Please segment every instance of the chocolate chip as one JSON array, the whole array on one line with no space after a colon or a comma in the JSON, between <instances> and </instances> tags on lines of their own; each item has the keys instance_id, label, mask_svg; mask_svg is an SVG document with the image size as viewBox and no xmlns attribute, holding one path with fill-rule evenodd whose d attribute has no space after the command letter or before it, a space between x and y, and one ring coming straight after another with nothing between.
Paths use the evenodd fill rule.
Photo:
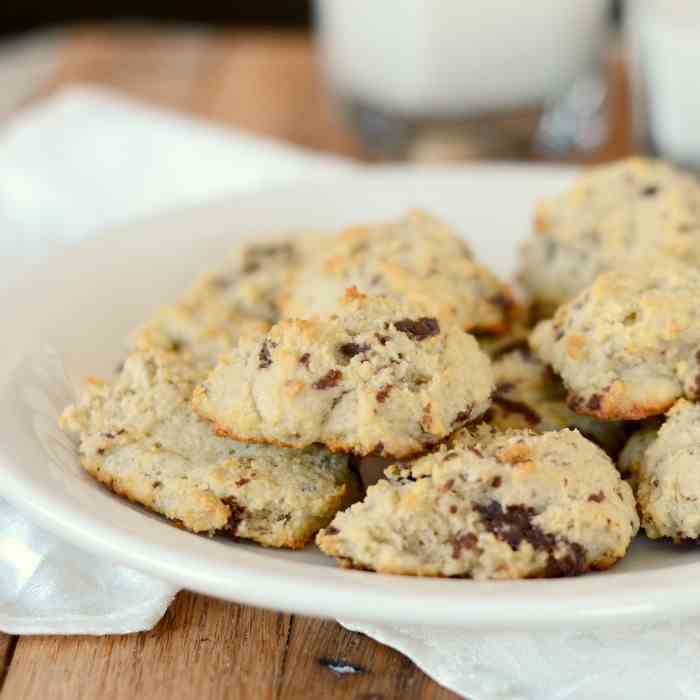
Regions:
<instances>
[{"instance_id":1,"label":"chocolate chip","mask_svg":"<svg viewBox=\"0 0 700 700\"><path fill-rule=\"evenodd\" d=\"M306 367L307 369L309 368L310 354L308 353L304 353L299 359L299 363Z\"/></svg>"},{"instance_id":2,"label":"chocolate chip","mask_svg":"<svg viewBox=\"0 0 700 700\"><path fill-rule=\"evenodd\" d=\"M601 489L598 493L590 494L587 501L591 502L602 503L605 499L605 495Z\"/></svg>"},{"instance_id":3,"label":"chocolate chip","mask_svg":"<svg viewBox=\"0 0 700 700\"><path fill-rule=\"evenodd\" d=\"M342 377L342 372L335 369L331 369L321 378L312 385L315 390L325 390L336 386Z\"/></svg>"},{"instance_id":4,"label":"chocolate chip","mask_svg":"<svg viewBox=\"0 0 700 700\"><path fill-rule=\"evenodd\" d=\"M642 196L647 197L655 196L658 192L658 187L653 185L644 188L641 192Z\"/></svg>"},{"instance_id":5,"label":"chocolate chip","mask_svg":"<svg viewBox=\"0 0 700 700\"><path fill-rule=\"evenodd\" d=\"M513 299L509 296L502 292L501 292L493 296L488 299L491 303L501 308L504 312L508 312L514 305Z\"/></svg>"},{"instance_id":6,"label":"chocolate chip","mask_svg":"<svg viewBox=\"0 0 700 700\"><path fill-rule=\"evenodd\" d=\"M380 457L384 456L384 447L383 442L378 442L373 449L369 452L367 456L375 456Z\"/></svg>"},{"instance_id":7,"label":"chocolate chip","mask_svg":"<svg viewBox=\"0 0 700 700\"><path fill-rule=\"evenodd\" d=\"M388 384L382 387L377 393L376 396L377 402L381 403L385 402L389 395L394 385Z\"/></svg>"},{"instance_id":8,"label":"chocolate chip","mask_svg":"<svg viewBox=\"0 0 700 700\"><path fill-rule=\"evenodd\" d=\"M547 534L540 528L532 523L532 519L537 515L534 509L521 505L510 505L504 510L500 503L492 501L486 505L476 504L475 509L480 515L485 527L498 538L504 541L515 551L523 541L529 542L535 549L552 549L555 544L554 536Z\"/></svg>"},{"instance_id":9,"label":"chocolate chip","mask_svg":"<svg viewBox=\"0 0 700 700\"><path fill-rule=\"evenodd\" d=\"M458 509L456 505L450 505L449 510L449 511L451 514L455 514L456 513Z\"/></svg>"},{"instance_id":10,"label":"chocolate chip","mask_svg":"<svg viewBox=\"0 0 700 700\"><path fill-rule=\"evenodd\" d=\"M339 529L333 526L329 526L324 530L324 534L332 536L335 535L339 534Z\"/></svg>"},{"instance_id":11,"label":"chocolate chip","mask_svg":"<svg viewBox=\"0 0 700 700\"><path fill-rule=\"evenodd\" d=\"M588 400L586 405L589 410L596 411L601 408L601 396L598 394L593 394Z\"/></svg>"},{"instance_id":12,"label":"chocolate chip","mask_svg":"<svg viewBox=\"0 0 700 700\"><path fill-rule=\"evenodd\" d=\"M381 345L384 346L390 340L390 336L384 335L375 332L375 336Z\"/></svg>"},{"instance_id":13,"label":"chocolate chip","mask_svg":"<svg viewBox=\"0 0 700 700\"><path fill-rule=\"evenodd\" d=\"M270 367L272 363L272 359L270 354L270 350L267 338L263 342L258 356L259 360L258 369L264 369Z\"/></svg>"},{"instance_id":14,"label":"chocolate chip","mask_svg":"<svg viewBox=\"0 0 700 700\"><path fill-rule=\"evenodd\" d=\"M521 415L531 425L539 424L540 418L539 414L526 404L522 402L505 398L495 393L492 397L493 403L499 406L508 413L513 413Z\"/></svg>"},{"instance_id":15,"label":"chocolate chip","mask_svg":"<svg viewBox=\"0 0 700 700\"><path fill-rule=\"evenodd\" d=\"M472 533L465 533L465 534L456 536L453 540L452 544L453 546L452 557L455 559L460 559L462 550L471 550L478 540L476 536Z\"/></svg>"},{"instance_id":16,"label":"chocolate chip","mask_svg":"<svg viewBox=\"0 0 700 700\"><path fill-rule=\"evenodd\" d=\"M234 497L230 496L221 499L222 502L229 507L230 511L229 517L225 529L231 533L234 537L241 522L244 518L246 514L246 509L239 505Z\"/></svg>"},{"instance_id":17,"label":"chocolate chip","mask_svg":"<svg viewBox=\"0 0 700 700\"><path fill-rule=\"evenodd\" d=\"M438 335L440 332L440 327L436 318L422 317L415 320L407 318L394 323L394 327L399 331L404 333L419 342L429 337Z\"/></svg>"},{"instance_id":18,"label":"chocolate chip","mask_svg":"<svg viewBox=\"0 0 700 700\"><path fill-rule=\"evenodd\" d=\"M365 343L361 344L353 343L347 343L340 346L339 350L345 357L350 358L355 356L366 352L370 349L369 345Z\"/></svg>"},{"instance_id":19,"label":"chocolate chip","mask_svg":"<svg viewBox=\"0 0 700 700\"><path fill-rule=\"evenodd\" d=\"M154 481L152 484L152 488L154 488L154 489L162 487L162 482L160 481Z\"/></svg>"},{"instance_id":20,"label":"chocolate chip","mask_svg":"<svg viewBox=\"0 0 700 700\"><path fill-rule=\"evenodd\" d=\"M505 509L495 500L486 505L475 504L475 509L480 515L484 526L499 539L505 542L515 551L523 541L528 542L536 550L545 551L549 554L545 568L545 576L556 577L576 575L585 571L585 550L579 544L569 542L564 538L557 539L554 535L546 533L531 521L536 515L535 509L521 505L510 505ZM555 552L565 547L564 556L555 557Z\"/></svg>"},{"instance_id":21,"label":"chocolate chip","mask_svg":"<svg viewBox=\"0 0 700 700\"><path fill-rule=\"evenodd\" d=\"M567 543L568 550L563 557L559 557L549 556L545 567L545 576L552 578L574 576L585 572L586 568L585 561L585 551L583 547L577 543Z\"/></svg>"},{"instance_id":22,"label":"chocolate chip","mask_svg":"<svg viewBox=\"0 0 700 700\"><path fill-rule=\"evenodd\" d=\"M178 353L179 352L183 349L183 344L181 341L177 340L173 340L172 339L170 348L172 352Z\"/></svg>"},{"instance_id":23,"label":"chocolate chip","mask_svg":"<svg viewBox=\"0 0 700 700\"><path fill-rule=\"evenodd\" d=\"M455 418L452 422L452 425L455 426L467 422L471 416L473 406L469 406L468 408L458 413Z\"/></svg>"},{"instance_id":24,"label":"chocolate chip","mask_svg":"<svg viewBox=\"0 0 700 700\"><path fill-rule=\"evenodd\" d=\"M515 384L511 382L502 382L497 384L493 392L498 395L509 393L511 391L515 388Z\"/></svg>"},{"instance_id":25,"label":"chocolate chip","mask_svg":"<svg viewBox=\"0 0 700 700\"><path fill-rule=\"evenodd\" d=\"M242 478L236 482L236 486L241 487L245 485L250 482L250 479L246 478Z\"/></svg>"},{"instance_id":26,"label":"chocolate chip","mask_svg":"<svg viewBox=\"0 0 700 700\"><path fill-rule=\"evenodd\" d=\"M498 488L500 487L502 483L502 478L499 476L495 476L491 482L491 486L494 488Z\"/></svg>"}]
</instances>

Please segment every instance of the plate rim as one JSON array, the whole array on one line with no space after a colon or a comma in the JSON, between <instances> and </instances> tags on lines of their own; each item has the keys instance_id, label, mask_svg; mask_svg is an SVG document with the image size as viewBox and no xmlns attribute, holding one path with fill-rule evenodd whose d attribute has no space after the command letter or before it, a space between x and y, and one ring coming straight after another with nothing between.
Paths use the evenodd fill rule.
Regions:
<instances>
[{"instance_id":1,"label":"plate rim","mask_svg":"<svg viewBox=\"0 0 700 700\"><path fill-rule=\"evenodd\" d=\"M225 566L219 571L205 565L206 577L196 571L203 554L173 552L163 544L136 536L116 525L93 521L75 502L52 501L49 493L34 488L29 477L22 479L21 464L13 467L0 444L0 472L3 483L2 496L22 510L30 513L41 526L82 548L195 591L246 604L315 616L352 618L370 621L497 629L529 629L570 624L578 626L613 624L682 615L698 610L697 593L700 587L687 572L700 573L700 562L643 572L614 573L570 579L505 582L468 582L445 579L420 579L323 567L323 582L333 586L333 592L315 596L309 595L310 582L298 569L308 570L312 565L302 562L292 564L284 574L276 573L274 583L260 581L260 568L243 565L235 570L236 581L223 577ZM120 236L133 236L184 217L193 218L238 205L301 192L318 194L318 187L336 187L358 179L433 177L464 177L467 173L536 170L564 175L574 171L568 166L517 164L481 164L464 166L375 166L326 178L316 178L251 193L240 194L152 216L121 226L115 227L81 241L25 270L40 277L67 257ZM31 279L15 284L0 301L0 318L9 314L7 298L13 298L31 283ZM357 599L366 596L376 604L359 609ZM449 589L468 584L468 593L459 590L459 601ZM633 589L620 591L623 577ZM192 571L181 568L183 558L192 565ZM388 581L393 591L378 592ZM12 374L0 372L0 383ZM176 532L180 537L192 537L191 533ZM284 600L280 600L280 587L284 586ZM175 530L163 522L159 527Z\"/></svg>"}]
</instances>

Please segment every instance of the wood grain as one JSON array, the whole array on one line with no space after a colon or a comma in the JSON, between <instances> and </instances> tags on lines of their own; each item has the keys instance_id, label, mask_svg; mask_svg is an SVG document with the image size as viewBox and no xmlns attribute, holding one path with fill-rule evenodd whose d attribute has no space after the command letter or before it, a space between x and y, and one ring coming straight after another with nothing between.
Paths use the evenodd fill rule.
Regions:
<instances>
[{"instance_id":1,"label":"wood grain","mask_svg":"<svg viewBox=\"0 0 700 700\"><path fill-rule=\"evenodd\" d=\"M284 662L291 621L290 616L234 605L182 592L156 629L143 634L102 637L20 637L2 693L2 698L67 700L105 698L116 700L187 698L266 700L274 698Z\"/></svg>"},{"instance_id":2,"label":"wood grain","mask_svg":"<svg viewBox=\"0 0 700 700\"><path fill-rule=\"evenodd\" d=\"M427 678L405 657L363 636L346 631L335 623L258 610L182 592L157 628L144 634L102 637L20 637L0 698L70 700L100 698L115 700L193 698L251 700L287 700L369 698L376 700L448 700L456 697ZM335 664L356 666L357 673L340 674L331 669Z\"/></svg>"},{"instance_id":3,"label":"wood grain","mask_svg":"<svg viewBox=\"0 0 700 700\"><path fill-rule=\"evenodd\" d=\"M325 622L295 616L286 653L290 662L285 664L279 687L280 698L291 700L305 700L318 697L324 700L343 700L347 698L363 698L367 700L440 700L457 699L456 695L439 686L417 669L407 657L360 634L350 632L334 622ZM354 671L341 673L334 669L340 668L354 669Z\"/></svg>"},{"instance_id":4,"label":"wood grain","mask_svg":"<svg viewBox=\"0 0 700 700\"><path fill-rule=\"evenodd\" d=\"M5 634L0 632L0 692L2 691L5 679L13 658L17 641L17 637Z\"/></svg>"}]
</instances>

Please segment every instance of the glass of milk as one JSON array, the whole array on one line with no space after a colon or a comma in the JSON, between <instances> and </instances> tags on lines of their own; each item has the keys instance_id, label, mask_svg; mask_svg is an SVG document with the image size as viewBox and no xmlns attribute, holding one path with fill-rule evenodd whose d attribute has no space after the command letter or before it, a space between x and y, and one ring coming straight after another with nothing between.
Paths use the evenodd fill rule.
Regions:
<instances>
[{"instance_id":1,"label":"glass of milk","mask_svg":"<svg viewBox=\"0 0 700 700\"><path fill-rule=\"evenodd\" d=\"M316 0L317 34L322 65L326 79L345 110L368 144L387 156L437 157L454 155L519 156L531 151L538 138L546 141L548 128L561 141L568 111L573 113L570 128L586 132L580 117L588 111L600 122L601 94L596 78L603 42L607 39L608 0L351 0ZM600 123L582 135L584 142L601 138ZM543 121L541 116L548 110L560 112ZM581 132L570 136L581 141Z\"/></svg>"},{"instance_id":2,"label":"glass of milk","mask_svg":"<svg viewBox=\"0 0 700 700\"><path fill-rule=\"evenodd\" d=\"M629 0L626 5L626 36L631 70L635 137L639 148L650 150L685 167L700 171L700 0Z\"/></svg>"}]
</instances>

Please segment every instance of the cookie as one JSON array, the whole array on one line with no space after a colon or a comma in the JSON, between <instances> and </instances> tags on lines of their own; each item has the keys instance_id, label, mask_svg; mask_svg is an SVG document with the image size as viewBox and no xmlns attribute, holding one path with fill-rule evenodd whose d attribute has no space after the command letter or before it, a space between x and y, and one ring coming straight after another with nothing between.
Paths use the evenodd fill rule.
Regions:
<instances>
[{"instance_id":1,"label":"cookie","mask_svg":"<svg viewBox=\"0 0 700 700\"><path fill-rule=\"evenodd\" d=\"M538 203L535 218L535 234L522 246L519 279L540 309L551 312L590 284L599 273L620 266L634 267L639 259L647 256L676 258L700 267L700 185L693 177L659 161L639 158L632 158L612 164L593 168L578 179L571 188L562 194Z\"/></svg>"},{"instance_id":2,"label":"cookie","mask_svg":"<svg viewBox=\"0 0 700 700\"><path fill-rule=\"evenodd\" d=\"M569 393L569 405L577 412L608 420L625 419L636 420L664 413L681 395L694 400L700 396L700 270L668 259L646 261L631 268L601 273L592 285L559 309L553 319L539 324L531 337L531 343L539 357L561 376Z\"/></svg>"},{"instance_id":3,"label":"cookie","mask_svg":"<svg viewBox=\"0 0 700 700\"><path fill-rule=\"evenodd\" d=\"M224 262L214 270L201 274L181 300L189 308L199 309L206 307L210 315L220 319L233 315L236 319L242 316L273 322L279 319L280 294L289 284L293 270L322 245L326 237L320 234L300 234L300 235L265 239L259 242L246 242L233 248Z\"/></svg>"},{"instance_id":4,"label":"cookie","mask_svg":"<svg viewBox=\"0 0 700 700\"><path fill-rule=\"evenodd\" d=\"M642 527L650 539L669 538L676 542L700 539L700 405L681 399L668 413L665 421L655 434L651 429L647 434L644 442L646 446L639 461L636 495L641 516Z\"/></svg>"},{"instance_id":5,"label":"cookie","mask_svg":"<svg viewBox=\"0 0 700 700\"><path fill-rule=\"evenodd\" d=\"M271 327L267 321L227 312L223 317L218 312L218 307L204 305L199 307L178 303L158 310L150 320L134 332L132 339L132 347L138 350L147 351L158 350L172 352L179 355L186 361L205 373L214 367L219 357L232 349L239 338L244 335L262 335Z\"/></svg>"},{"instance_id":6,"label":"cookie","mask_svg":"<svg viewBox=\"0 0 700 700\"><path fill-rule=\"evenodd\" d=\"M174 354L158 352L136 352L129 356L119 377L112 383L93 380L78 403L66 409L61 419L61 426L80 440L80 463L92 476L119 494L171 519L190 531L208 533L222 532L273 547L302 548L345 502L354 482L346 458L318 447L298 450L246 445L212 434L211 425L192 412L189 400L200 373Z\"/></svg>"},{"instance_id":7,"label":"cookie","mask_svg":"<svg viewBox=\"0 0 700 700\"><path fill-rule=\"evenodd\" d=\"M446 224L423 212L413 212L396 221L351 228L325 243L320 254L311 257L296 271L282 310L286 318L304 318L335 313L346 289L354 285L360 292L375 295L387 295L404 300L421 309L423 314L459 324L467 331L503 332L517 312L511 290L485 267L476 262L464 241Z\"/></svg>"},{"instance_id":8,"label":"cookie","mask_svg":"<svg viewBox=\"0 0 700 700\"><path fill-rule=\"evenodd\" d=\"M636 492L641 465L646 450L655 440L663 421L662 417L654 417L641 422L637 430L630 435L617 458L617 466L622 476Z\"/></svg>"},{"instance_id":9,"label":"cookie","mask_svg":"<svg viewBox=\"0 0 700 700\"><path fill-rule=\"evenodd\" d=\"M474 431L461 431L444 447L415 461L410 468L390 467L386 478L368 489L365 500L336 515L330 526L318 533L316 542L323 552L337 558L343 566L403 575L470 577L476 579L509 579L568 576L607 568L623 557L639 525L632 492L605 453L575 431L567 430L537 434L527 431L498 432L484 425Z\"/></svg>"},{"instance_id":10,"label":"cookie","mask_svg":"<svg viewBox=\"0 0 700 700\"><path fill-rule=\"evenodd\" d=\"M215 422L217 432L242 441L267 443L299 448L320 442L335 451L400 458L423 452L487 410L493 385L490 363L474 338L455 325L424 315L413 307L391 298L365 296L350 288L343 299L337 315L309 320L284 320L275 325L265 337L258 339L243 338L229 355L222 357L214 371L194 393L193 406L200 415Z\"/></svg>"},{"instance_id":11,"label":"cookie","mask_svg":"<svg viewBox=\"0 0 700 700\"><path fill-rule=\"evenodd\" d=\"M496 388L491 396L492 404L484 417L487 423L501 430L523 428L528 428L538 432L575 428L588 439L601 447L612 456L617 455L625 443L627 431L624 423L617 421L601 421L574 413L566 404L566 391L560 379L546 366L534 356L525 340L521 345L503 346L513 348L502 354L495 352L491 356Z\"/></svg>"}]
</instances>

